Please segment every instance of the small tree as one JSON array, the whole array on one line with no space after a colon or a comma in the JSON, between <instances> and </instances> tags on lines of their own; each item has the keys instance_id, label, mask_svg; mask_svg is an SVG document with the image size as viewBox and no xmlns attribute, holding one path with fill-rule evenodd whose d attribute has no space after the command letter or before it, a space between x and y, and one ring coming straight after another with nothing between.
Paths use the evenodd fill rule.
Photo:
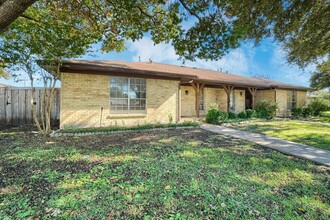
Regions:
<instances>
[{"instance_id":1,"label":"small tree","mask_svg":"<svg viewBox=\"0 0 330 220\"><path fill-rule=\"evenodd\" d=\"M0 56L6 63L10 64L9 69L16 70L23 70L27 75L30 81L32 90L31 107L34 122L41 134L47 134L51 132L51 104L57 80L59 79L61 74L60 67L62 59L66 59L73 58L86 53L92 43L96 42L100 37L100 33L90 31L90 27L78 17L73 17L67 16L70 12L65 10L57 12L60 20L49 14L53 13L46 7L38 7L37 11L35 7L31 7L26 12L28 17L38 18L38 20L22 18L17 19L6 33L2 35L2 41L0 41ZM35 82L39 78L43 84L43 95L41 99L39 111L41 115L37 115L35 92ZM41 68L39 65L47 67L52 70L48 72ZM37 21L42 20L42 24Z\"/></svg>"}]
</instances>

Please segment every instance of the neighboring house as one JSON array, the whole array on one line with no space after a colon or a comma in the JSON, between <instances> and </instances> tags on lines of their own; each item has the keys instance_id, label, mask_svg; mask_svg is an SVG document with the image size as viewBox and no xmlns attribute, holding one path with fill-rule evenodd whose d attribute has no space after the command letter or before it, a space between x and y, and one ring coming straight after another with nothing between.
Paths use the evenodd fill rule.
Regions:
<instances>
[{"instance_id":1,"label":"neighboring house","mask_svg":"<svg viewBox=\"0 0 330 220\"><path fill-rule=\"evenodd\" d=\"M166 123L172 119L178 122L184 117L197 117L204 116L212 103L217 103L220 109L227 111L233 111L237 113L254 106L257 101L264 99L276 101L279 107L278 116L285 116L293 106L303 106L306 101L306 92L309 88L284 83L267 79L253 78L211 70L149 62L98 61L73 60L63 62L61 69L61 104L60 123L62 128L69 127L87 127L117 125L117 126L142 125L146 123Z\"/></svg>"}]
</instances>

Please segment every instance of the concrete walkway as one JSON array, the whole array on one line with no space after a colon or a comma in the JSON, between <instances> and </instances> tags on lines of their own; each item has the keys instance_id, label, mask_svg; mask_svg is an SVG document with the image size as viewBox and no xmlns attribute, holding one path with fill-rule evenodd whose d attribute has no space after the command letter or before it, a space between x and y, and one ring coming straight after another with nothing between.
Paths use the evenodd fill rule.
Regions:
<instances>
[{"instance_id":1,"label":"concrete walkway","mask_svg":"<svg viewBox=\"0 0 330 220\"><path fill-rule=\"evenodd\" d=\"M289 141L286 141L281 139L260 134L237 130L222 126L213 125L209 124L205 124L201 125L202 129L221 134L226 135L245 140L276 150L288 155L290 155L301 158L313 161L319 164L330 166L330 151L317 148Z\"/></svg>"}]
</instances>

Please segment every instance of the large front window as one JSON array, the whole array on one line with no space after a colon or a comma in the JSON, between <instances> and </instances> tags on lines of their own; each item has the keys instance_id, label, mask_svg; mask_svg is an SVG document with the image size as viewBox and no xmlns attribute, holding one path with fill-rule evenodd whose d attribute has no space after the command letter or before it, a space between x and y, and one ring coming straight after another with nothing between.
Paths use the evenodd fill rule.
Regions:
<instances>
[{"instance_id":1,"label":"large front window","mask_svg":"<svg viewBox=\"0 0 330 220\"><path fill-rule=\"evenodd\" d=\"M287 109L290 110L292 110L292 108L296 107L297 96L297 92L295 91L288 91L287 105Z\"/></svg>"},{"instance_id":2,"label":"large front window","mask_svg":"<svg viewBox=\"0 0 330 220\"><path fill-rule=\"evenodd\" d=\"M135 113L144 112L146 108L146 80L141 78L116 77L110 77L110 109L111 113Z\"/></svg>"}]
</instances>

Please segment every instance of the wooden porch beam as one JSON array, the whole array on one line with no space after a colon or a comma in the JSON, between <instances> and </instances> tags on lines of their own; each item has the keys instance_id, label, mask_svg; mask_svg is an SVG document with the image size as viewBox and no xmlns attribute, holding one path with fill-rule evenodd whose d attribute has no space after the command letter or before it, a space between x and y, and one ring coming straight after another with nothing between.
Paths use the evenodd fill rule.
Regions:
<instances>
[{"instance_id":1,"label":"wooden porch beam","mask_svg":"<svg viewBox=\"0 0 330 220\"><path fill-rule=\"evenodd\" d=\"M228 86L223 85L223 87L225 91L227 94L227 112L229 112L230 108L230 95L232 91L233 93L234 87L235 86L226 85Z\"/></svg>"},{"instance_id":2,"label":"wooden porch beam","mask_svg":"<svg viewBox=\"0 0 330 220\"><path fill-rule=\"evenodd\" d=\"M194 88L195 92L195 102L196 116L199 120L200 116L200 104L199 106L200 98L200 93L204 87L205 85L206 84L196 83L192 82L191 85Z\"/></svg>"},{"instance_id":3,"label":"wooden porch beam","mask_svg":"<svg viewBox=\"0 0 330 220\"><path fill-rule=\"evenodd\" d=\"M255 107L255 97L257 90L258 89L253 87L249 87L247 88L250 93L252 97L252 108L254 111Z\"/></svg>"}]
</instances>

